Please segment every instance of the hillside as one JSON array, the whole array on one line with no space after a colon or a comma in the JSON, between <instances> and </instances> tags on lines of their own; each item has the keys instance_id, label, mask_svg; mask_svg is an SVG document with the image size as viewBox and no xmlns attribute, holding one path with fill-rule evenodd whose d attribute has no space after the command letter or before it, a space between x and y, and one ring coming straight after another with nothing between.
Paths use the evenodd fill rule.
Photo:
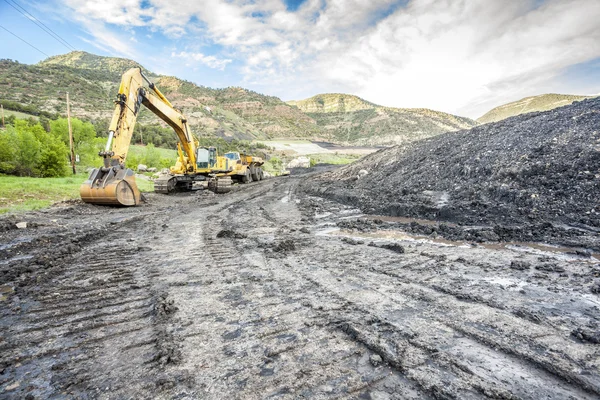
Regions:
<instances>
[{"instance_id":1,"label":"hillside","mask_svg":"<svg viewBox=\"0 0 600 400\"><path fill-rule=\"evenodd\" d=\"M566 95L560 94L542 94L542 95L527 97L520 100L502 105L491 110L476 120L482 124L492 122L496 122L511 117L532 112L548 111L560 107L571 104L575 101L580 101L593 96Z\"/></svg>"},{"instance_id":2,"label":"hillside","mask_svg":"<svg viewBox=\"0 0 600 400\"><path fill-rule=\"evenodd\" d=\"M432 136L445 132L468 128L477 124L472 120L426 109L401 109L382 107L354 96L341 94L326 94L299 101L286 103L276 97L264 95L239 87L213 89L174 77L157 75L144 68L145 73L188 118L190 126L197 135L239 139L253 139L296 138L362 145L396 144ZM142 66L135 61L123 58L105 57L79 51L49 58L35 65L28 65L9 60L0 60L0 100L6 109L51 117L66 114L66 92L70 93L73 116L93 121L97 127L107 127L122 72L133 67ZM137 121L145 126L167 126L143 107Z\"/></svg>"},{"instance_id":3,"label":"hillside","mask_svg":"<svg viewBox=\"0 0 600 400\"><path fill-rule=\"evenodd\" d=\"M356 96L344 94L320 94L304 100L296 101L289 101L288 104L296 106L317 122L320 127L337 142L366 145L396 144L409 142L437 135L445 132L471 128L478 124L473 120L427 109L414 109L383 107L367 101Z\"/></svg>"},{"instance_id":4,"label":"hillside","mask_svg":"<svg viewBox=\"0 0 600 400\"><path fill-rule=\"evenodd\" d=\"M140 65L134 61L121 58L103 57L83 52L73 52L68 54L52 57L35 65L28 65L8 60L0 60L0 99L7 109L14 105L53 114L65 114L66 91L70 93L73 115L90 120L108 120L112 113L114 96L118 89L121 74L128 69ZM186 114L190 125L198 136L214 136L239 139L266 139L279 137L328 139L320 136L321 131L310 117L275 97L263 95L241 88L210 89L175 77L161 76L144 69L146 73L172 102ZM147 110L142 109L138 121L142 124L165 124Z\"/></svg>"}]
</instances>

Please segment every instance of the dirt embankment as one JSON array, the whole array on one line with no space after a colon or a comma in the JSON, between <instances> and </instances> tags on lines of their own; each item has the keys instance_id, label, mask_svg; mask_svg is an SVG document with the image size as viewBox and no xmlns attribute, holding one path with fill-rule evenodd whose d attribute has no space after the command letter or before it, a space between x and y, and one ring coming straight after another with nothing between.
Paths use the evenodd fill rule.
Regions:
<instances>
[{"instance_id":1,"label":"dirt embankment","mask_svg":"<svg viewBox=\"0 0 600 400\"><path fill-rule=\"evenodd\" d=\"M396 216L417 217L485 228L480 240L542 240L565 239L571 243L578 241L599 248L591 237L600 230L600 97L580 102L547 112L528 114L454 133L449 133L402 147L395 147L377 152L352 165L309 180L303 185L309 192L358 207L366 213ZM474 229L471 236L478 238L478 230Z\"/></svg>"}]
</instances>

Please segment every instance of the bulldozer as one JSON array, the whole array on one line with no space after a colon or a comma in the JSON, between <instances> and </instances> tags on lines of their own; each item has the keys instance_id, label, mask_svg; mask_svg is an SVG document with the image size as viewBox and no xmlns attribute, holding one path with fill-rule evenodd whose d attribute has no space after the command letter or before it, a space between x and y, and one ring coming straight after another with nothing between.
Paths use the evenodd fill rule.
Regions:
<instances>
[{"instance_id":1,"label":"bulldozer","mask_svg":"<svg viewBox=\"0 0 600 400\"><path fill-rule=\"evenodd\" d=\"M99 154L103 159L103 166L92 170L88 178L80 187L80 196L84 202L95 204L133 206L141 203L141 194L136 184L134 171L125 167L125 163L137 117L143 105L173 128L179 140L177 146L178 158L176 164L170 168L168 173L158 178L154 184L155 192L167 194L176 190L193 190L205 187L217 193L224 193L230 191L233 180L246 183L252 180L261 180L263 175L260 167L264 161L258 157L229 153L219 157L214 148L198 148L198 142L190 131L185 116L171 104L155 85L145 76L140 68L132 68L123 74L110 124L106 146ZM149 87L143 86L145 81Z\"/></svg>"}]
</instances>

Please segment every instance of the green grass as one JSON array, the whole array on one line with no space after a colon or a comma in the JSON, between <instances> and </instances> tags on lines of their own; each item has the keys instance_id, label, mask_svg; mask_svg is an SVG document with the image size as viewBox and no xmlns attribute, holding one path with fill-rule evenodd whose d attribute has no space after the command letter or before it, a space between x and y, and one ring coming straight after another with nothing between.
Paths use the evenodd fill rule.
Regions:
<instances>
[{"instance_id":1,"label":"green grass","mask_svg":"<svg viewBox=\"0 0 600 400\"><path fill-rule=\"evenodd\" d=\"M317 154L312 154L305 156L315 161L316 164L321 163L338 165L342 165L351 163L357 160L362 157L359 155L346 154L324 153Z\"/></svg>"},{"instance_id":2,"label":"green grass","mask_svg":"<svg viewBox=\"0 0 600 400\"><path fill-rule=\"evenodd\" d=\"M36 120L40 119L39 118L38 116L17 111L10 110L4 109L5 118L11 115L13 115L17 118L22 119L27 119L32 118Z\"/></svg>"},{"instance_id":3,"label":"green grass","mask_svg":"<svg viewBox=\"0 0 600 400\"><path fill-rule=\"evenodd\" d=\"M22 212L40 209L47 207L54 203L61 201L79 198L79 187L87 179L87 174L76 174L78 175L59 178L37 178L0 175L0 214L11 212ZM136 179L137 184L141 192L148 192L153 191L153 183L142 179Z\"/></svg>"},{"instance_id":4,"label":"green grass","mask_svg":"<svg viewBox=\"0 0 600 400\"><path fill-rule=\"evenodd\" d=\"M154 147L159 153L161 158L166 158L176 160L178 156L176 149L169 149L158 147ZM129 155L132 155L138 158L142 158L146 153L146 146L138 145L131 145L129 149Z\"/></svg>"}]
</instances>

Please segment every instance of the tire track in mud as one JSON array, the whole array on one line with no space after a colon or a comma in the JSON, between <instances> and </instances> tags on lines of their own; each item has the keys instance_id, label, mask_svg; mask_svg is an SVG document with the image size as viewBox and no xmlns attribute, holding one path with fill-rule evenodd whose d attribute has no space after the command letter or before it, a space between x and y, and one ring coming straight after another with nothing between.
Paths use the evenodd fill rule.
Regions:
<instances>
[{"instance_id":1,"label":"tire track in mud","mask_svg":"<svg viewBox=\"0 0 600 400\"><path fill-rule=\"evenodd\" d=\"M245 358L255 358L255 363L243 363L239 370L233 371L234 375L242 375L246 391L240 388L240 397L257 398L306 396L322 398L355 397L386 384L408 397L427 398L424 392L403 376L387 366L373 365L369 357L370 353L362 344L349 340L345 334L330 327L327 311L311 305L307 298L321 295L320 291L314 292L316 286L310 280L300 279L284 265L274 265L270 262L275 253L269 251L288 239L266 234L273 240L265 247L264 243L255 248L252 240L245 240L241 247L238 241L218 239L217 234L225 226L233 226L238 233L243 226L257 226L256 215L237 215L235 207L222 208L223 213L208 218L204 239L208 245L208 251L220 266L218 271L230 285L239 285L238 289L230 286L230 300L233 304L225 311L225 315L230 314L229 310L244 307L246 318L234 313L229 320L236 328L224 333L225 338L242 341L239 347L230 349L229 356L234 357L238 354L245 354ZM286 184L286 193L282 198L282 191L268 193L244 203L249 204L255 203L254 209L261 207L261 217L266 213L274 217L263 220L268 233L276 230L276 217L290 217L289 211L296 215L297 223L301 217L296 210L272 210L269 205L295 203L295 187ZM293 238L296 246L307 245L312 241L308 238ZM263 388L263 396L252 396L257 387ZM239 254L232 259L240 260L232 264L226 254ZM275 302L264 302L265 297L280 300ZM248 348L256 350L252 357L248 356ZM243 374L247 370L256 370L256 374ZM216 393L214 384L208 387ZM260 316L252 320L251 315ZM288 220L285 225L294 223Z\"/></svg>"},{"instance_id":2,"label":"tire track in mud","mask_svg":"<svg viewBox=\"0 0 600 400\"><path fill-rule=\"evenodd\" d=\"M155 289L144 268L143 251L127 237L139 230L144 217L124 218L115 226L91 229L74 238L67 235L51 242L58 248L74 241L79 245L69 248L69 252L48 253L47 249L28 246L35 259L46 258L53 273L38 285L25 287L18 291L18 306L2 312L2 340L0 344L2 374L0 384L4 398L43 397L60 396L95 397L105 392L117 393L122 390L126 393L137 386L140 393L148 393L146 388L161 363L161 307L166 301ZM130 365L148 365L145 371L132 369ZM150 347L143 347L143 343L149 343ZM39 272L33 269L33 276Z\"/></svg>"},{"instance_id":3,"label":"tire track in mud","mask_svg":"<svg viewBox=\"0 0 600 400\"><path fill-rule=\"evenodd\" d=\"M486 281L476 293L469 293L468 283L489 268L493 277L498 260L475 261L442 259L441 253L458 255L460 250L443 250L427 245L400 255L381 248L349 244L337 238L315 235L315 231L345 215L342 207L321 203L310 209L306 194L297 191L297 177L254 183L222 196L206 194L157 198L153 209L141 217L122 210L106 224L79 233L88 236L69 253L48 261L51 273L37 285L29 285L15 293L23 298L0 312L2 326L0 389L6 398L21 398L30 393L38 397L183 398L219 399L224 398L486 398L595 398L598 393L598 375L592 368L599 355L594 346L568 339L572 324L544 316L537 322L515 313L515 302L503 304L509 295ZM45 249L36 250L35 239L20 250L36 259ZM52 241L54 247L70 240L66 237ZM573 308L567 317L575 319L578 309ZM522 307L534 307L537 297ZM568 303L568 294L557 297Z\"/></svg>"},{"instance_id":4,"label":"tire track in mud","mask_svg":"<svg viewBox=\"0 0 600 400\"><path fill-rule=\"evenodd\" d=\"M417 349L428 353L427 359L435 359L444 354L442 367L469 373L470 385L466 380L462 390L472 385L485 394L495 393L509 399L513 384L504 384L496 377L486 372L501 364L510 371L519 371L519 375L513 374L503 378L508 382L517 382L521 379L528 383L516 388L514 395L520 398L541 396L548 389L544 387L552 382L552 394L560 393L561 397L575 396L585 399L585 394L579 388L564 384L569 381L575 382L594 393L596 381L590 382L572 374L571 370L582 368L576 364L564 365L571 358L564 354L552 355L560 349L549 349L545 352L550 359L532 357L532 347L539 352L543 348L541 343L534 342L539 337L553 335L537 328L542 334L537 336L530 326L523 328L519 334L513 331L503 332L490 321L501 321L507 318L496 313L487 321L469 322L469 315L487 315L485 311L477 310L471 305L459 304L454 300L421 289L415 290L395 282L391 284L382 284L380 278L363 270L360 275L346 269L342 270L346 278L342 283L331 274L331 268L310 270L310 279L327 290L352 304L351 310L339 315L341 329L377 351L382 351L385 359L405 371L407 367L401 361L405 353L399 355L393 351L395 341L384 338L395 332L398 341L406 341ZM493 331L510 339L510 347L505 339L493 337ZM536 371L536 365L557 376ZM458 388L453 388L445 394L457 393ZM398 312L402 315L400 324L390 321L398 321ZM473 355L479 355L483 361L473 359ZM494 365L486 363L486 358L493 361ZM364 321L373 321L376 323L365 325ZM386 346L381 345L380 340L388 342ZM432 380L429 376L426 383L431 384ZM528 342L526 338L532 338L534 343ZM476 376L483 373L484 379ZM460 310L460 315L456 315L456 310ZM528 359L532 364L523 361ZM488 339L486 333L493 338Z\"/></svg>"},{"instance_id":5,"label":"tire track in mud","mask_svg":"<svg viewBox=\"0 0 600 400\"><path fill-rule=\"evenodd\" d=\"M426 360L443 359L436 372L454 370L456 377L464 381L462 385L450 386L442 379L436 385L429 370L425 379L414 379L434 395L466 395L473 389L481 395L511 398L515 396L535 398L543 391L550 396L566 397L573 395L579 398L593 398L598 392L599 385L596 377L578 371L585 367L575 361L561 347L569 343L560 338L562 332L546 332L528 320L507 314L500 309L493 312L487 309L487 304L477 304L476 309L453 296L451 305L440 306L449 301L448 295L435 286L396 277L399 281L388 293L379 293L380 297L374 304L360 304L361 300L366 299L374 294L362 294L358 300L352 301L352 311L342 313L350 322L355 311L362 312L362 318L354 319L355 326L363 326L362 320L373 318L373 310L383 303L392 308L404 307L406 302L394 300L394 292L408 293L410 301L425 297L430 304L421 304L412 309L443 308L439 316L427 313L425 321L431 319L437 323L437 330L450 330L458 339L449 340L454 345L447 345L457 354L450 354L449 350L440 352L434 340L425 347L421 344L420 350L429 349L430 353ZM344 280L348 280L348 273L354 274L354 278L367 288L367 292L376 292L381 280L380 274L387 275L376 267L371 267L361 271L354 271L348 259L364 257L360 252L350 252L344 254L336 253L336 258L348 260L337 265ZM323 267L315 267L304 278L348 301L348 294L355 292L357 288L341 284L339 278L324 286L328 279L318 273L323 271ZM376 330L363 335L346 322L341 322L342 330L368 347L381 350L379 343L384 335ZM520 373L505 377L505 382L489 373L495 367L473 359L473 354L484 354L498 365L502 364ZM459 322L463 315L485 315L489 313L505 321L517 331L494 329L494 318L483 321L451 323L452 319ZM305 258L293 264L289 272L298 275L307 259L314 260L319 253L313 245L306 253ZM588 356L594 357L593 347L570 344L571 353L588 352ZM407 367L393 360L398 360L397 355L384 351L384 357L404 373ZM518 378L527 382L510 385L509 380ZM463 348L471 350L470 358L462 354ZM489 338L494 330L501 335L497 338ZM435 327L426 328L430 322L420 327L421 332ZM393 326L395 332L407 328ZM427 260L417 261L415 265L427 263ZM450 312L450 316L442 317L443 312ZM548 342L549 337L560 339ZM548 385L553 385L554 389L548 390ZM538 354L544 348L544 354ZM521 340L517 345L514 340Z\"/></svg>"}]
</instances>

